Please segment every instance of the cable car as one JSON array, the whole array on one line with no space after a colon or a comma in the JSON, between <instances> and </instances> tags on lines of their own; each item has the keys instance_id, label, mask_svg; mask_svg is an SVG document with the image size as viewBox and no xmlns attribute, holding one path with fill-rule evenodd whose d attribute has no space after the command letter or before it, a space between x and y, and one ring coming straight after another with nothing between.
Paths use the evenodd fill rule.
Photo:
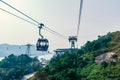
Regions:
<instances>
[{"instance_id":1,"label":"cable car","mask_svg":"<svg viewBox=\"0 0 120 80\"><path fill-rule=\"evenodd\" d=\"M44 38L42 34L41 36L41 29L43 28L44 24L41 23L41 25L40 23L38 29L39 27L39 36L42 38L39 38L36 44L36 50L39 51L47 51L49 46L49 42L48 39Z\"/></svg>"},{"instance_id":2,"label":"cable car","mask_svg":"<svg viewBox=\"0 0 120 80\"><path fill-rule=\"evenodd\" d=\"M43 38L39 38L36 45L37 49L37 51L47 51L49 46L49 41L48 40Z\"/></svg>"}]
</instances>

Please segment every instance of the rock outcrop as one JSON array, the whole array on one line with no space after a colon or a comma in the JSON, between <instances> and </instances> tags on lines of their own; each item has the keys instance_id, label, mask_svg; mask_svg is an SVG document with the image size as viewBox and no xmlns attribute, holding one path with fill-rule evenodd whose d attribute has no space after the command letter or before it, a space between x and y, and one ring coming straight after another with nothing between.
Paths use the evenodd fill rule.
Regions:
<instances>
[{"instance_id":1,"label":"rock outcrop","mask_svg":"<svg viewBox=\"0 0 120 80\"><path fill-rule=\"evenodd\" d=\"M115 59L112 58L112 55L116 54L112 52L108 52L103 54L102 54L98 56L95 58L95 62L99 64L100 63L104 61L108 63L113 62L115 62Z\"/></svg>"}]
</instances>

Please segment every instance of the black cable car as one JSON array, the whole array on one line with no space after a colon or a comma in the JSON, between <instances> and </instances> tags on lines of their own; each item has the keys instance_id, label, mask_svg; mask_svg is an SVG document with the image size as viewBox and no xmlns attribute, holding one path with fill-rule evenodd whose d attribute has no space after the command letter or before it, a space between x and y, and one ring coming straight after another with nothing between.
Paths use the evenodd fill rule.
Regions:
<instances>
[{"instance_id":1,"label":"black cable car","mask_svg":"<svg viewBox=\"0 0 120 80\"><path fill-rule=\"evenodd\" d=\"M39 38L36 44L36 48L38 48L35 50L40 51L47 51L49 46L49 41L42 36L41 33L42 26L44 26L44 24L40 24L39 27L39 34L41 38Z\"/></svg>"},{"instance_id":2,"label":"black cable car","mask_svg":"<svg viewBox=\"0 0 120 80\"><path fill-rule=\"evenodd\" d=\"M36 45L37 49L37 51L47 51L49 46L49 41L46 39L40 38L42 39L39 38Z\"/></svg>"}]
</instances>

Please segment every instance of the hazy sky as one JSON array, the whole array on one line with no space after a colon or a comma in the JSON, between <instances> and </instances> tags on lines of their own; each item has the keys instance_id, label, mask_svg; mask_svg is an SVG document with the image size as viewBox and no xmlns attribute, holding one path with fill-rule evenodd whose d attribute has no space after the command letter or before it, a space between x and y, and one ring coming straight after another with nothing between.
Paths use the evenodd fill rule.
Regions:
<instances>
[{"instance_id":1,"label":"hazy sky","mask_svg":"<svg viewBox=\"0 0 120 80\"><path fill-rule=\"evenodd\" d=\"M3 0L5 1L13 6L18 9L37 20L40 22L44 23L46 26L62 34L67 37L71 35L75 35L76 33L77 26L78 14L80 0ZM82 0L84 1L83 6L82 18L81 23L79 37L78 46L79 46L83 45L86 41L91 40L89 41L96 39L98 35L103 35L109 33L107 32L119 31L120 29L120 0ZM36 42L39 36L38 33L38 28L35 26L6 13L0 10L0 44L4 43L15 44L20 44L18 45L30 43L32 44L36 44ZM50 44L50 48L48 49L52 50L58 48L60 48L69 47L70 45L67 39L66 40L58 36L52 34L44 30L43 29L43 33L45 37L49 39ZM5 5L1 2L0 3L0 8L2 8L14 13L24 18L26 18L13 10Z\"/></svg>"}]
</instances>

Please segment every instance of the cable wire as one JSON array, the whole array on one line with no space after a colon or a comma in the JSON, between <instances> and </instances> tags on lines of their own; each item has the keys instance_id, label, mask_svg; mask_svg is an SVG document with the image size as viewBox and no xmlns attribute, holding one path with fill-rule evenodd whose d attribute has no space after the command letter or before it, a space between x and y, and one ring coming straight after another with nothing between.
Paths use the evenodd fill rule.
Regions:
<instances>
[{"instance_id":1,"label":"cable wire","mask_svg":"<svg viewBox=\"0 0 120 80\"><path fill-rule=\"evenodd\" d=\"M80 24L82 12L83 4L83 0L81 0L80 3L79 14L78 23L77 34L77 38L79 34L79 32Z\"/></svg>"},{"instance_id":2,"label":"cable wire","mask_svg":"<svg viewBox=\"0 0 120 80\"><path fill-rule=\"evenodd\" d=\"M0 8L0 10L1 10L7 13L16 17L29 23L33 25L38 26L38 25L30 21L18 16L17 15L10 12L4 9Z\"/></svg>"},{"instance_id":3,"label":"cable wire","mask_svg":"<svg viewBox=\"0 0 120 80\"><path fill-rule=\"evenodd\" d=\"M8 11L2 8L0 8L0 10L1 10L11 15L16 17L29 23L35 26L39 26L38 25L34 23L23 18L19 16ZM50 33L52 33L52 34L61 36L61 37L66 39L66 37L60 34L59 33L55 34L57 32L54 32L54 31L47 27L43 28Z\"/></svg>"},{"instance_id":4,"label":"cable wire","mask_svg":"<svg viewBox=\"0 0 120 80\"><path fill-rule=\"evenodd\" d=\"M40 23L31 17L22 12L9 4L2 0L0 1L2 2L11 8L20 13L31 20L37 23L38 24L37 27ZM64 38L66 38L66 37L59 33L45 26L45 28L46 28L51 31L51 32L60 36ZM23 19L23 20L31 23L30 21ZM15 16L19 18L21 17L19 17L15 15L13 16ZM6 12L6 11L5 10L5 12ZM8 12L7 11L7 13L8 13ZM11 14L11 13L10 12L10 14ZM13 15L13 14L12 13L12 15ZM21 19L22 19L23 18L21 18ZM35 25L36 27L36 24Z\"/></svg>"},{"instance_id":5,"label":"cable wire","mask_svg":"<svg viewBox=\"0 0 120 80\"><path fill-rule=\"evenodd\" d=\"M57 33L55 34L58 35L64 38L65 39L66 39L68 38L59 33L54 31L54 30L51 29L45 26L44 27L53 33Z\"/></svg>"},{"instance_id":6,"label":"cable wire","mask_svg":"<svg viewBox=\"0 0 120 80\"><path fill-rule=\"evenodd\" d=\"M40 23L29 16L17 9L9 4L2 0L0 1L2 2L13 9L25 16L30 19L39 24L40 24Z\"/></svg>"}]
</instances>

